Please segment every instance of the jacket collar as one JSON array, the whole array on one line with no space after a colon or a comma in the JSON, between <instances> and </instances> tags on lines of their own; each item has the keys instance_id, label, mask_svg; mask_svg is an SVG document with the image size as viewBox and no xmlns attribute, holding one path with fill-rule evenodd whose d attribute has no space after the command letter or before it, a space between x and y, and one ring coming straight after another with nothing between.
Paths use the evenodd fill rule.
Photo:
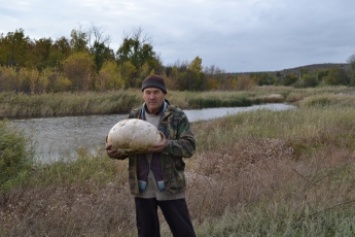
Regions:
<instances>
[{"instance_id":1,"label":"jacket collar","mask_svg":"<svg viewBox=\"0 0 355 237\"><path fill-rule=\"evenodd\" d=\"M161 115L165 112L167 107L170 103L165 99L161 108L160 111L155 114L156 115ZM145 114L147 110L146 103L143 103L141 111L141 118L145 120Z\"/></svg>"}]
</instances>

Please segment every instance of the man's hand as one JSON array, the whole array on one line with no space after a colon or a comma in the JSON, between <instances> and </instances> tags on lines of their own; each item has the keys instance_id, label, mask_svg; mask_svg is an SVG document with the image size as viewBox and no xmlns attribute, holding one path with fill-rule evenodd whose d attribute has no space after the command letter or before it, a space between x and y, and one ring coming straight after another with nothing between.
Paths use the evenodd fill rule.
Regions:
<instances>
[{"instance_id":1,"label":"man's hand","mask_svg":"<svg viewBox=\"0 0 355 237\"><path fill-rule=\"evenodd\" d=\"M156 153L154 152L159 152L163 151L166 146L167 142L167 140L165 136L161 131L160 134L162 138L160 142L156 144L148 150L150 151L148 152Z\"/></svg>"},{"instance_id":2,"label":"man's hand","mask_svg":"<svg viewBox=\"0 0 355 237\"><path fill-rule=\"evenodd\" d=\"M106 142L106 147L105 147L107 154L110 158L118 159L122 159L126 157L126 155L112 146L113 145L108 145Z\"/></svg>"}]
</instances>

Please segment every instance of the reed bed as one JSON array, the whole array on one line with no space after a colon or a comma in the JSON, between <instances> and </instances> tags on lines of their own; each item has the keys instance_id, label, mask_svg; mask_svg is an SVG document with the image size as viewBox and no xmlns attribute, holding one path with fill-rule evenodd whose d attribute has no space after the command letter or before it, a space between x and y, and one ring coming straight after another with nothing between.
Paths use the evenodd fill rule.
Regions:
<instances>
[{"instance_id":1,"label":"reed bed","mask_svg":"<svg viewBox=\"0 0 355 237\"><path fill-rule=\"evenodd\" d=\"M23 118L46 117L69 116L101 114L126 113L130 110L132 106L136 106L141 100L140 95L126 90L103 93L85 92L87 93L59 93L49 94L33 95L9 93L4 93L0 94L0 114L2 118Z\"/></svg>"},{"instance_id":2,"label":"reed bed","mask_svg":"<svg viewBox=\"0 0 355 237\"><path fill-rule=\"evenodd\" d=\"M45 117L68 116L103 114L113 114L128 113L131 108L139 105L142 101L141 95L139 90L123 90L103 92L88 92L40 94L29 95L25 94L12 92L0 93L0 118L22 118ZM327 94L332 95L340 94L347 95L354 93L352 88L344 87L338 87L306 88L301 89L288 87L265 86L261 87L255 87L247 91L211 91L207 92L169 91L166 98L183 109L196 109L216 107L242 107L256 104L271 103L296 103L306 98L311 96Z\"/></svg>"}]
</instances>

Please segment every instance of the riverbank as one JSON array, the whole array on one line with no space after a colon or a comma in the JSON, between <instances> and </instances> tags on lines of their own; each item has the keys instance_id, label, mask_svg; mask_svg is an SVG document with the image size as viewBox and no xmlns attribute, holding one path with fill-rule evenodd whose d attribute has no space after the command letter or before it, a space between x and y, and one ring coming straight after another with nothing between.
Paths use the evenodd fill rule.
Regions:
<instances>
[{"instance_id":1,"label":"riverbank","mask_svg":"<svg viewBox=\"0 0 355 237\"><path fill-rule=\"evenodd\" d=\"M191 124L197 138L197 152L191 159L186 159L187 179L187 201L196 231L199 237L249 236L353 236L355 219L354 213L355 181L354 171L355 163L355 94L351 91L315 93L305 97L306 92L297 91L299 97L303 96L303 100L298 100L296 110L274 111L267 110L251 111L206 122L202 121ZM1 191L0 200L0 236L136 236L133 201L128 189L127 176L127 161L110 160L103 152L92 156L82 149L78 159L68 162L59 162L52 164L32 166L27 172L23 172L8 182L6 190ZM168 228L162 217L162 236L169 236Z\"/></svg>"},{"instance_id":2,"label":"riverbank","mask_svg":"<svg viewBox=\"0 0 355 237\"><path fill-rule=\"evenodd\" d=\"M20 130L24 135L30 139L35 146L34 155L36 161L44 163L49 163L75 156L78 150L86 149L93 154L99 149L104 147L104 141L109 131L115 123L127 118L128 114L113 114L109 115L94 115L58 117L41 118L21 119L11 120L7 122ZM283 104L271 103L273 104L264 104L245 107L232 107L212 108L192 110L184 110L188 119L192 123L204 120L209 120L230 115L248 111L261 109L278 110L294 109L294 106Z\"/></svg>"},{"instance_id":3,"label":"riverbank","mask_svg":"<svg viewBox=\"0 0 355 237\"><path fill-rule=\"evenodd\" d=\"M86 115L119 114L128 113L131 108L140 105L142 100L140 91L134 90L121 90L102 93L95 92L71 93L62 93L31 95L12 93L0 93L0 118L16 119L21 118L33 118L56 117ZM167 98L183 109L194 109L224 107L242 107L267 103L296 103L302 100L306 97L327 93L336 94L342 93L347 94L354 90L354 88L342 87L334 87L312 88L300 89L288 87L279 87L272 86L268 87L256 87L248 91L225 91L203 92L190 92L168 91Z\"/></svg>"}]
</instances>

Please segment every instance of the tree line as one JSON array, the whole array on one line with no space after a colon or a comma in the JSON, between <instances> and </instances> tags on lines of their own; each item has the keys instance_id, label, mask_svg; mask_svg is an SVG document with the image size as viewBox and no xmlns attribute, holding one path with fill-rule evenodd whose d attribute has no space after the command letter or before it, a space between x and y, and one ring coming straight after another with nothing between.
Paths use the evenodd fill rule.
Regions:
<instances>
[{"instance_id":1,"label":"tree line","mask_svg":"<svg viewBox=\"0 0 355 237\"><path fill-rule=\"evenodd\" d=\"M196 91L219 90L241 90L248 89L256 85L280 85L300 87L313 87L324 84L329 85L355 85L355 54L349 57L348 62L345 67L335 67L328 69L291 72L284 72L228 73L214 65L205 67L202 66L202 58L197 56L189 62L177 60L173 65L164 65L141 28L136 29L133 33L125 37L116 52L110 48L110 37L104 36L99 28L92 26L89 30L72 29L69 39L64 37L54 40L50 38L32 39L24 34L24 29L18 29L5 35L0 34L0 92L10 91L34 94L69 91L103 91L134 88L139 88L143 79L153 73L163 75L169 87L173 90L189 90Z\"/></svg>"}]
</instances>

